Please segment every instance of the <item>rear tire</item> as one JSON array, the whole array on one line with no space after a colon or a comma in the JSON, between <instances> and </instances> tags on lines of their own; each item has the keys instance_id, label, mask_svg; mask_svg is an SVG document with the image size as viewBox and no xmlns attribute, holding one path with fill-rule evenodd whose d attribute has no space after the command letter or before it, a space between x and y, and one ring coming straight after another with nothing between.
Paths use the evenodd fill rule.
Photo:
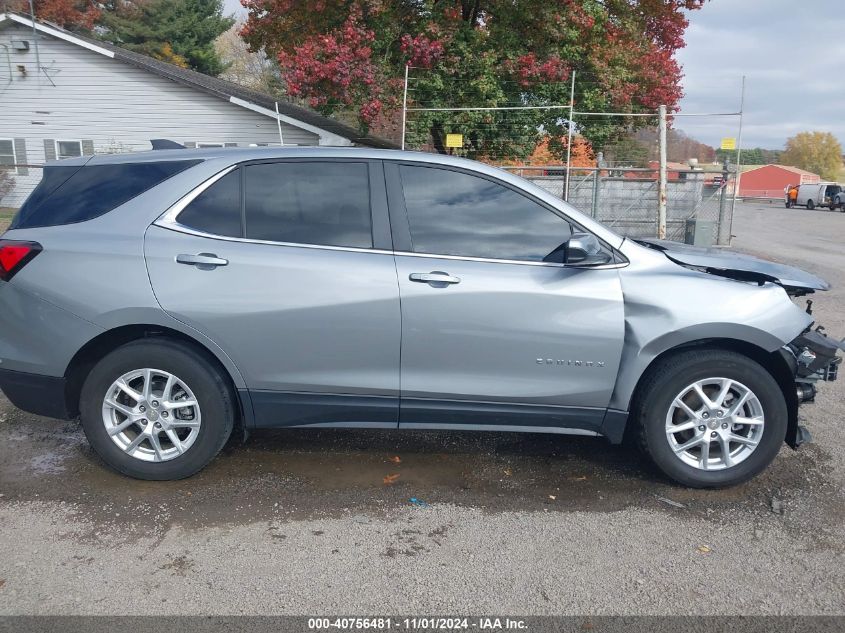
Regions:
<instances>
[{"instance_id":1,"label":"rear tire","mask_svg":"<svg viewBox=\"0 0 845 633\"><path fill-rule=\"evenodd\" d=\"M205 467L221 450L232 432L236 409L234 395L227 379L215 365L189 345L170 339L145 339L129 343L113 351L97 363L84 382L80 399L81 422L89 443L104 462L122 474L143 480L174 480L189 477Z\"/></svg>"},{"instance_id":2,"label":"rear tire","mask_svg":"<svg viewBox=\"0 0 845 633\"><path fill-rule=\"evenodd\" d=\"M814 210L815 206L813 200L808 200L806 206L808 210Z\"/></svg>"},{"instance_id":3,"label":"rear tire","mask_svg":"<svg viewBox=\"0 0 845 633\"><path fill-rule=\"evenodd\" d=\"M700 350L679 353L664 360L644 379L632 408L632 421L637 427L640 448L666 476L683 485L695 488L718 488L736 485L755 477L772 462L783 444L787 428L787 408L784 396L775 380L761 365L738 353L718 350ZM716 403L714 407L708 407L691 386L701 382L705 394ZM718 385L733 385L719 403L720 389ZM737 416L729 415L733 406L739 407ZM690 430L675 430L691 424ZM746 390L751 394L742 398Z\"/></svg>"}]
</instances>

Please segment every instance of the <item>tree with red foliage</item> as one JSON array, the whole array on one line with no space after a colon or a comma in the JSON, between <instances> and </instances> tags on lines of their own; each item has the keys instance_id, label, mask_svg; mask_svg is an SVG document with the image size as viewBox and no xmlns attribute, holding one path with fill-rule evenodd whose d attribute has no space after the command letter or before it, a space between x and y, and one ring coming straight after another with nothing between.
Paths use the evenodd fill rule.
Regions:
<instances>
[{"instance_id":1,"label":"tree with red foliage","mask_svg":"<svg viewBox=\"0 0 845 633\"><path fill-rule=\"evenodd\" d=\"M97 5L89 0L34 0L34 6L35 14L38 20L54 23L61 27L73 30L91 30L102 12ZM19 13L28 15L30 11L29 0L7 0L8 9Z\"/></svg>"},{"instance_id":2,"label":"tree with red foliage","mask_svg":"<svg viewBox=\"0 0 845 633\"><path fill-rule=\"evenodd\" d=\"M241 0L249 15L242 34L254 49L264 49L279 59L289 94L299 97L325 113L354 112L363 128L377 128L400 107L405 64L414 66L411 103L418 107L559 105L569 103L569 76L576 70L576 105L583 110L647 111L664 104L674 111L681 97L681 68L675 59L687 25L686 12L700 8L704 0L508 0ZM565 137L567 123L559 109L499 112L416 112L408 140L418 145L429 143L442 152L446 132L463 132L467 140L464 152L473 156L529 156L543 136ZM618 129L618 124L605 120L579 126L579 133L598 144Z\"/></svg>"}]
</instances>

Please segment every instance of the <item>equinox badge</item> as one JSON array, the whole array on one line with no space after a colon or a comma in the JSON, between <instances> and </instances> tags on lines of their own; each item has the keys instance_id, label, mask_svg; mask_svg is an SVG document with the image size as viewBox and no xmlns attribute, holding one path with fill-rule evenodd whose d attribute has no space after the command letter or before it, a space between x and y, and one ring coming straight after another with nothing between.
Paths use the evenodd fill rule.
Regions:
<instances>
[{"instance_id":1,"label":"equinox badge","mask_svg":"<svg viewBox=\"0 0 845 633\"><path fill-rule=\"evenodd\" d=\"M537 358L536 363L540 365L552 365L576 367L592 367L601 368L605 367L605 361L588 361L565 359Z\"/></svg>"}]
</instances>

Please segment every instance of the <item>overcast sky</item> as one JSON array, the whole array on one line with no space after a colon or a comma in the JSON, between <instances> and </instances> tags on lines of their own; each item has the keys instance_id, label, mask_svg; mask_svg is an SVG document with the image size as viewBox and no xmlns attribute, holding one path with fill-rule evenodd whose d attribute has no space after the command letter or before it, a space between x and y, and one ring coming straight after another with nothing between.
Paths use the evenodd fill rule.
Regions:
<instances>
[{"instance_id":1,"label":"overcast sky","mask_svg":"<svg viewBox=\"0 0 845 633\"><path fill-rule=\"evenodd\" d=\"M732 111L738 109L741 75L746 75L746 97L743 139L743 147L781 148L788 137L804 130L831 131L845 145L845 19L843 0L711 0L699 11L691 13L686 46L678 55L685 71L682 111L691 112ZM678 121L677 127L706 143L717 144L722 136L735 136L735 121L687 119Z\"/></svg>"},{"instance_id":2,"label":"overcast sky","mask_svg":"<svg viewBox=\"0 0 845 633\"><path fill-rule=\"evenodd\" d=\"M687 47L678 54L684 69L682 112L733 112L739 109L741 77L747 75L743 147L781 148L788 137L802 130L831 131L845 145L845 4L842 0L709 0L702 10L690 13L690 26L687 32ZM716 146L723 136L737 136L737 118L678 119L676 126L703 142ZM227 11L244 13L238 0L224 0Z\"/></svg>"}]
</instances>

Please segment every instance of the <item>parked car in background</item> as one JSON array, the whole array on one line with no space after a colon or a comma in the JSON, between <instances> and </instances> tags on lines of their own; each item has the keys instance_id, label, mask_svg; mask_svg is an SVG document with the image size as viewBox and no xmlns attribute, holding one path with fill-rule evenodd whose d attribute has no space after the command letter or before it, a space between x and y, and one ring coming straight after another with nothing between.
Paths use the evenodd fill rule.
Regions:
<instances>
[{"instance_id":1,"label":"parked car in background","mask_svg":"<svg viewBox=\"0 0 845 633\"><path fill-rule=\"evenodd\" d=\"M20 409L57 418L80 418L86 436L103 461L127 476L156 480L188 477L210 463L236 428L345 427L537 432L598 436L619 444L627 435L668 477L692 487L737 485L764 470L785 443L796 449L809 435L798 421L798 405L815 398L815 382L836 378L838 344L812 328L813 317L791 299L829 287L822 279L791 267L733 253L661 241L625 239L535 185L497 168L462 159L423 153L341 148L158 150L53 162L0 241L0 388Z\"/></svg>"},{"instance_id":2,"label":"parked car in background","mask_svg":"<svg viewBox=\"0 0 845 633\"><path fill-rule=\"evenodd\" d=\"M842 191L842 186L833 182L821 182L823 183L801 184L798 189L798 195L795 205L801 206L805 206L808 210L812 210L816 207L827 207L833 210L833 200L834 196Z\"/></svg>"},{"instance_id":3,"label":"parked car in background","mask_svg":"<svg viewBox=\"0 0 845 633\"><path fill-rule=\"evenodd\" d=\"M845 213L845 187L832 197L831 210L838 209Z\"/></svg>"}]
</instances>

